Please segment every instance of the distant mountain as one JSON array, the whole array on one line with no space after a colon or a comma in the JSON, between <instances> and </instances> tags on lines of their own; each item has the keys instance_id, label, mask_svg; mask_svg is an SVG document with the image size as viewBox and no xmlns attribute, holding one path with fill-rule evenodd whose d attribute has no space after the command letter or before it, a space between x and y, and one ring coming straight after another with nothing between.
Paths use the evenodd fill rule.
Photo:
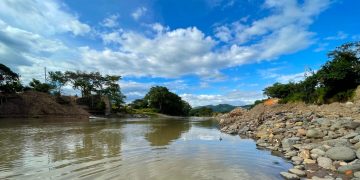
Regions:
<instances>
[{"instance_id":1,"label":"distant mountain","mask_svg":"<svg viewBox=\"0 0 360 180\"><path fill-rule=\"evenodd\" d=\"M203 106L201 107L206 107L210 108L215 112L219 112L224 113L229 112L234 109L238 107L239 106L235 106L227 104L220 104L218 105L211 105Z\"/></svg>"}]
</instances>

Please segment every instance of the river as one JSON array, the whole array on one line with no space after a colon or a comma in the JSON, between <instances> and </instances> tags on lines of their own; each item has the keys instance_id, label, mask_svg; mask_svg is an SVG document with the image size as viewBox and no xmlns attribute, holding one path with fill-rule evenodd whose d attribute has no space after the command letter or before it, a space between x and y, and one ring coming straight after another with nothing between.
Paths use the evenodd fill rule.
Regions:
<instances>
[{"instance_id":1,"label":"river","mask_svg":"<svg viewBox=\"0 0 360 180\"><path fill-rule=\"evenodd\" d=\"M249 179L253 180L276 179L281 179L279 172L288 170L292 165L280 157L272 155L270 151L257 149L254 141L250 139L243 139L238 136L233 136L221 133L218 129L216 121L209 119L190 118L181 120L167 119L112 119L92 121L69 121L55 122L47 120L0 120L0 179L124 179L180 179Z\"/></svg>"}]
</instances>

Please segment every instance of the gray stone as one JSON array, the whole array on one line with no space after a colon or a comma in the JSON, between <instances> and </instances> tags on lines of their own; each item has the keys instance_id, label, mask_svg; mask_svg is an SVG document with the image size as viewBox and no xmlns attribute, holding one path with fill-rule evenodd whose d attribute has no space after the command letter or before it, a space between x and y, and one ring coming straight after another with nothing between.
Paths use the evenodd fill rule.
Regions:
<instances>
[{"instance_id":1,"label":"gray stone","mask_svg":"<svg viewBox=\"0 0 360 180\"><path fill-rule=\"evenodd\" d=\"M356 162L355 163L346 165L339 167L337 171L341 173L345 173L346 171L351 170L354 172L356 171L360 171L360 164L358 161Z\"/></svg>"},{"instance_id":2,"label":"gray stone","mask_svg":"<svg viewBox=\"0 0 360 180\"><path fill-rule=\"evenodd\" d=\"M359 142L355 144L354 147L356 149L360 149L360 142Z\"/></svg>"},{"instance_id":3,"label":"gray stone","mask_svg":"<svg viewBox=\"0 0 360 180\"><path fill-rule=\"evenodd\" d=\"M326 152L326 156L333 160L337 160L350 161L355 159L356 158L356 154L355 154L354 150L351 149L347 147L335 147L331 148Z\"/></svg>"},{"instance_id":4,"label":"gray stone","mask_svg":"<svg viewBox=\"0 0 360 180\"><path fill-rule=\"evenodd\" d=\"M325 154L325 151L324 151L320 149L319 149L315 148L317 149L312 149L311 152L312 154L316 154L322 156L326 155Z\"/></svg>"},{"instance_id":5,"label":"gray stone","mask_svg":"<svg viewBox=\"0 0 360 180\"><path fill-rule=\"evenodd\" d=\"M310 129L306 132L306 136L310 138L322 138L324 135L322 131L318 129Z\"/></svg>"},{"instance_id":6,"label":"gray stone","mask_svg":"<svg viewBox=\"0 0 360 180\"><path fill-rule=\"evenodd\" d=\"M289 169L289 172L298 176L302 177L306 176L306 173L303 171L298 169L292 168L293 169Z\"/></svg>"},{"instance_id":7,"label":"gray stone","mask_svg":"<svg viewBox=\"0 0 360 180\"><path fill-rule=\"evenodd\" d=\"M317 158L318 165L323 168L326 169L331 169L332 164L332 160L330 158L324 157L321 157Z\"/></svg>"},{"instance_id":8,"label":"gray stone","mask_svg":"<svg viewBox=\"0 0 360 180\"><path fill-rule=\"evenodd\" d=\"M360 160L360 150L359 148L356 152L357 159L358 157Z\"/></svg>"},{"instance_id":9,"label":"gray stone","mask_svg":"<svg viewBox=\"0 0 360 180\"><path fill-rule=\"evenodd\" d=\"M359 178L360 178L360 171L354 173L354 177Z\"/></svg>"},{"instance_id":10,"label":"gray stone","mask_svg":"<svg viewBox=\"0 0 360 180\"><path fill-rule=\"evenodd\" d=\"M281 141L282 145L283 148L287 149L291 149L295 143L301 139L298 137L293 137L291 138L286 138Z\"/></svg>"},{"instance_id":11,"label":"gray stone","mask_svg":"<svg viewBox=\"0 0 360 180\"><path fill-rule=\"evenodd\" d=\"M300 179L299 176L296 175L291 173L286 172L282 172L280 173L282 177L283 177L287 180L299 180Z\"/></svg>"},{"instance_id":12,"label":"gray stone","mask_svg":"<svg viewBox=\"0 0 360 180\"><path fill-rule=\"evenodd\" d=\"M333 140L329 140L321 142L321 144L325 145L334 146L338 146L342 147L344 146L349 147L353 145L346 139L331 139Z\"/></svg>"},{"instance_id":13,"label":"gray stone","mask_svg":"<svg viewBox=\"0 0 360 180\"><path fill-rule=\"evenodd\" d=\"M349 139L353 138L359 134L355 132L351 132L353 133L350 133L342 137L344 139Z\"/></svg>"},{"instance_id":14,"label":"gray stone","mask_svg":"<svg viewBox=\"0 0 360 180\"><path fill-rule=\"evenodd\" d=\"M302 162L303 160L303 158L296 156L294 156L290 159L293 161L298 161Z\"/></svg>"}]
</instances>

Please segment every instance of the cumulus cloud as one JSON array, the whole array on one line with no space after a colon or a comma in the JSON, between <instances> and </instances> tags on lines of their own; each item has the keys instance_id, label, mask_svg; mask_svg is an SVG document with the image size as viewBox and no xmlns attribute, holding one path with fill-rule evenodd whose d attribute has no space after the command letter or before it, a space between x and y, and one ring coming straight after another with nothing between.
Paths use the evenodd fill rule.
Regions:
<instances>
[{"instance_id":1,"label":"cumulus cloud","mask_svg":"<svg viewBox=\"0 0 360 180\"><path fill-rule=\"evenodd\" d=\"M119 15L118 14L114 14L112 15L108 16L110 17L105 18L101 24L101 25L105 27L112 28L117 27L119 25L118 22Z\"/></svg>"},{"instance_id":2,"label":"cumulus cloud","mask_svg":"<svg viewBox=\"0 0 360 180\"><path fill-rule=\"evenodd\" d=\"M82 35L89 32L91 30L90 26L86 24L79 21L77 16L74 15L63 10L66 8L64 4L57 3L56 1L30 0L25 1L21 0L2 0L0 3L1 10L0 13L0 19L7 22L11 26L27 30L37 34L50 35L69 32L75 35Z\"/></svg>"},{"instance_id":3,"label":"cumulus cloud","mask_svg":"<svg viewBox=\"0 0 360 180\"><path fill-rule=\"evenodd\" d=\"M140 7L136 9L131 15L135 20L137 20L141 18L143 16L144 16L147 11L147 8L145 7Z\"/></svg>"},{"instance_id":4,"label":"cumulus cloud","mask_svg":"<svg viewBox=\"0 0 360 180\"><path fill-rule=\"evenodd\" d=\"M188 102L194 107L212 104L224 104L241 105L245 105L250 104L259 99L263 99L264 97L262 93L263 92L250 91L246 91L234 90L224 94L211 94L213 95L205 94L199 94L201 95L193 94L182 94L180 95L184 100Z\"/></svg>"}]
</instances>

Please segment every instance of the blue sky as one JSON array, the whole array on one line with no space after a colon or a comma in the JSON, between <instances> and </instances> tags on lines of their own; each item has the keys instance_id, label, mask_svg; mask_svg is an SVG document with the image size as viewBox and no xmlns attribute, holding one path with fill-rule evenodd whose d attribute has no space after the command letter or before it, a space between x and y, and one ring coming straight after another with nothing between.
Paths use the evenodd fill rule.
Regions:
<instances>
[{"instance_id":1,"label":"blue sky","mask_svg":"<svg viewBox=\"0 0 360 180\"><path fill-rule=\"evenodd\" d=\"M263 97L261 89L276 82L300 81L308 69L317 70L327 59L326 53L342 43L360 40L359 1L351 0L183 0L134 0L130 1L120 0L93 1L81 0L50 1L36 0L1 0L0 5L0 62L9 66L21 75L22 82L26 83L33 77L43 80L43 69L64 71L68 70L99 71L105 74L116 74L124 77L120 82L122 90L127 97L127 102L143 97L150 87L156 85L166 86L194 106L224 103L243 106ZM75 93L68 86L66 92Z\"/></svg>"}]
</instances>

